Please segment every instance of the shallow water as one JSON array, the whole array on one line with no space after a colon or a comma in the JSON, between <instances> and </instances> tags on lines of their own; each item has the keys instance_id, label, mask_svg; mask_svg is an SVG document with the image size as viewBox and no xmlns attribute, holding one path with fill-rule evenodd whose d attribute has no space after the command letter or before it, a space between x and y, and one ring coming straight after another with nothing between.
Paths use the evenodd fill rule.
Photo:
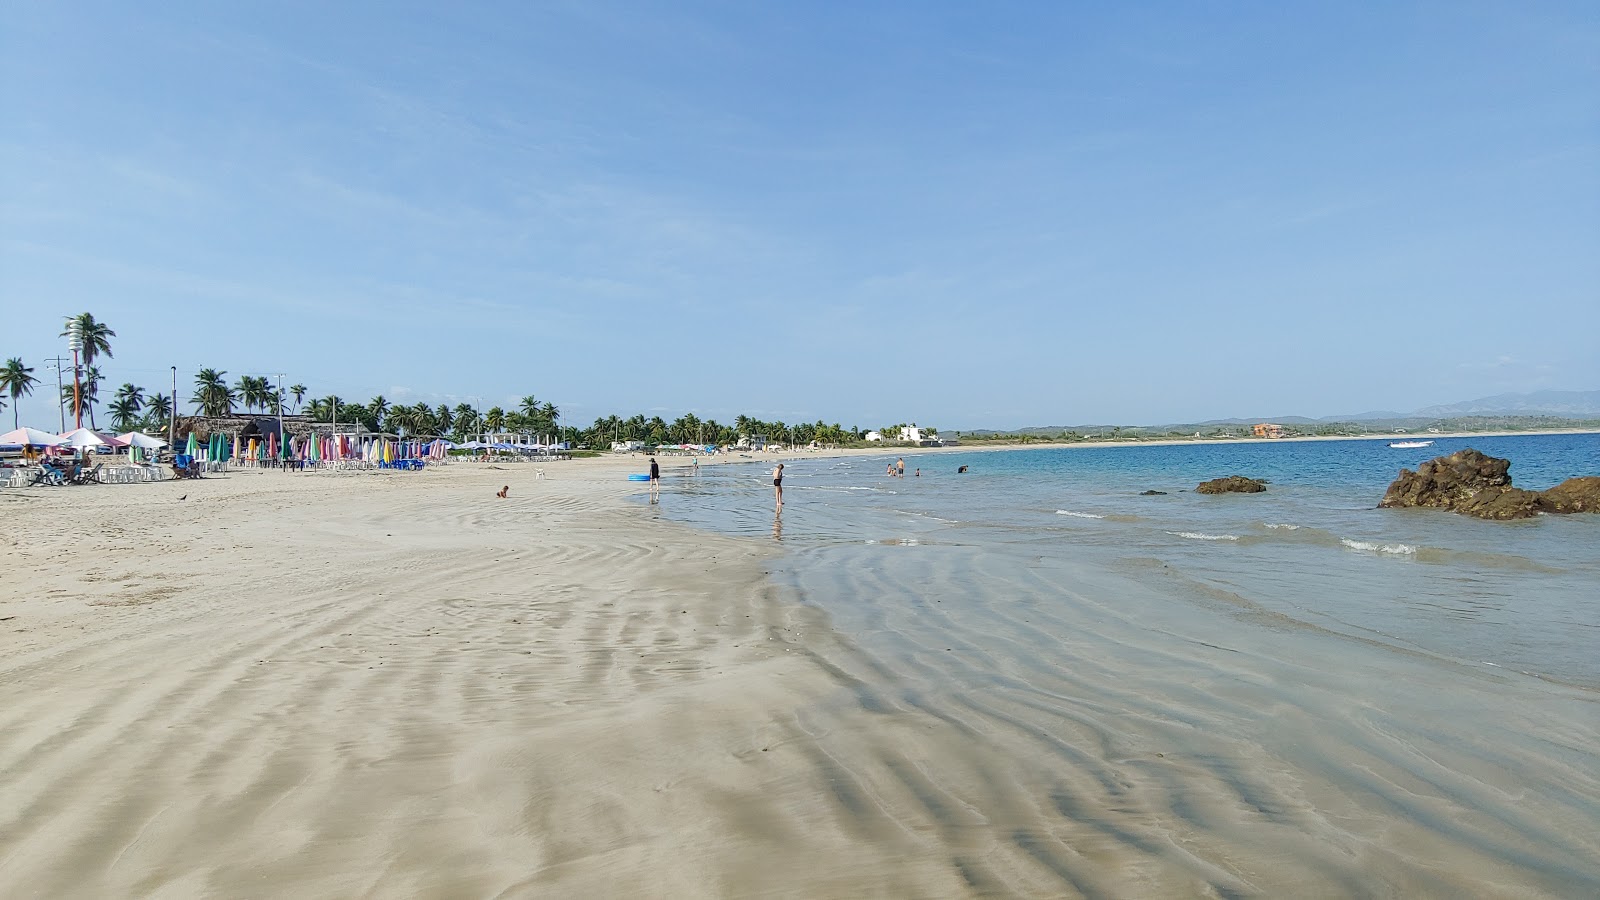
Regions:
<instances>
[{"instance_id":1,"label":"shallow water","mask_svg":"<svg viewBox=\"0 0 1600 900\"><path fill-rule=\"evenodd\" d=\"M1392 450L1382 441L1084 448L907 456L908 478L885 478L882 459L796 460L786 468L786 510L775 523L767 465L712 469L676 484L662 514L728 533L777 535L792 546L868 543L960 544L1024 560L1032 553L1124 572L1140 560L1159 560L1173 576L1193 581L1199 594L1218 589L1301 622L1477 665L1494 666L1600 689L1600 516L1549 516L1521 522L1485 522L1430 510L1378 510L1375 505L1398 470L1466 446L1511 459L1514 484L1540 490L1573 475L1600 473L1600 435L1533 435L1512 437L1440 440L1426 450ZM1266 494L1209 496L1191 493L1198 481L1237 473L1269 480ZM815 561L827 566L830 553L814 553ZM1139 496L1146 489L1165 491L1163 496Z\"/></svg>"},{"instance_id":2,"label":"shallow water","mask_svg":"<svg viewBox=\"0 0 1600 900\"><path fill-rule=\"evenodd\" d=\"M786 468L786 510L774 517L767 464L711 468L667 483L660 512L713 530L778 539L789 550L775 575L801 601L821 609L848 649L823 660L846 680L866 722L908 718L951 739L923 743L908 764L940 790L903 815L937 821L954 847L996 840L995 822L1018 822L1002 839L1071 893L1116 895L1148 886L1216 894L1600 895L1600 516L1572 516L1493 524L1440 512L1374 508L1397 469L1468 445L1512 460L1516 484L1538 490L1573 475L1600 473L1600 435L1440 440L1427 450L1390 450L1382 441L1035 450L906 456L909 478L885 478L882 459L797 459ZM842 765L865 772L899 759L875 744L861 720L841 718L827 732ZM1237 473L1270 480L1267 494L1212 497L1191 493L1199 480Z\"/></svg>"}]
</instances>

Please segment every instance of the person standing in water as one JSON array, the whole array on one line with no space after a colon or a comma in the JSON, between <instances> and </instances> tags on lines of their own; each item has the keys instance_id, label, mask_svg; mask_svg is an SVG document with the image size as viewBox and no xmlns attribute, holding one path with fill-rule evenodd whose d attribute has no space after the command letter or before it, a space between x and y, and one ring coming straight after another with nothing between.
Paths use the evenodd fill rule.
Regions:
<instances>
[{"instance_id":1,"label":"person standing in water","mask_svg":"<svg viewBox=\"0 0 1600 900\"><path fill-rule=\"evenodd\" d=\"M905 465L903 457L897 461L896 467L897 471L897 476L903 478L905 473Z\"/></svg>"},{"instance_id":2,"label":"person standing in water","mask_svg":"<svg viewBox=\"0 0 1600 900\"><path fill-rule=\"evenodd\" d=\"M650 491L652 495L658 495L660 484L660 469L657 461L652 455L649 459L650 466L649 473Z\"/></svg>"},{"instance_id":3,"label":"person standing in water","mask_svg":"<svg viewBox=\"0 0 1600 900\"><path fill-rule=\"evenodd\" d=\"M783 490L782 483L784 464L780 461L773 471L773 485L775 489L776 509L781 510L783 506Z\"/></svg>"}]
</instances>

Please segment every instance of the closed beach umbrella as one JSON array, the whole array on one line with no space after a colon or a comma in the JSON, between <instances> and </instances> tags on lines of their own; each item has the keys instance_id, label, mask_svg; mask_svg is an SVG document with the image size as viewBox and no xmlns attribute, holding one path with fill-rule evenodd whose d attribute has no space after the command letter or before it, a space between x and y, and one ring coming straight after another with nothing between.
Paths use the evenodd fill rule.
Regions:
<instances>
[{"instance_id":1,"label":"closed beach umbrella","mask_svg":"<svg viewBox=\"0 0 1600 900\"><path fill-rule=\"evenodd\" d=\"M185 454L193 457L198 455L198 441L195 433L191 432L188 437Z\"/></svg>"}]
</instances>

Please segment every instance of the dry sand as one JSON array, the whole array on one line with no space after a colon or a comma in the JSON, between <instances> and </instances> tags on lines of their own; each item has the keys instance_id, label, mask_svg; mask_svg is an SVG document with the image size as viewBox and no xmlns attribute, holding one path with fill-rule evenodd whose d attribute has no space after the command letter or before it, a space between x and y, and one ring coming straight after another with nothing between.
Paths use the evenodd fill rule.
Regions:
<instances>
[{"instance_id":1,"label":"dry sand","mask_svg":"<svg viewBox=\"0 0 1600 900\"><path fill-rule=\"evenodd\" d=\"M771 549L655 521L651 508L623 502L637 459L539 467L458 465L411 473L289 475L247 472L195 482L0 491L5 581L0 603L0 892L7 896L72 897L317 896L626 896L948 894L961 889L956 874L901 854L911 845L891 822L878 835L840 826L857 814L797 714L844 690L797 642L804 632L824 632L809 611L776 601L761 568Z\"/></svg>"},{"instance_id":2,"label":"dry sand","mask_svg":"<svg viewBox=\"0 0 1600 900\"><path fill-rule=\"evenodd\" d=\"M25 897L1164 896L1343 896L1370 893L1524 895L1529 870L1582 855L1595 838L1570 832L1590 811L1548 799L1470 832L1427 810L1432 767L1386 741L1365 756L1331 749L1347 782L1417 793L1409 813L1285 766L1289 754L1227 733L1259 712L1175 682L1147 695L1117 681L1118 656L1140 648L1084 636L1047 709L996 682L936 684L884 669L769 582L770 544L702 534L657 519L654 507L625 501L638 458L533 466L453 465L412 473L286 475L243 473L198 482L0 491L0 561L0 895ZM1318 733L1302 694L1276 692L1283 735ZM1575 752L1562 777L1579 798L1598 793L1587 752ZM1225 669L1193 674L1219 684L1262 682L1259 671ZM1529 832L1549 832L1541 846L1491 852ZM1556 866L1555 883L1584 883L1592 868ZM1592 724L1573 723L1572 747L1595 736Z\"/></svg>"}]
</instances>

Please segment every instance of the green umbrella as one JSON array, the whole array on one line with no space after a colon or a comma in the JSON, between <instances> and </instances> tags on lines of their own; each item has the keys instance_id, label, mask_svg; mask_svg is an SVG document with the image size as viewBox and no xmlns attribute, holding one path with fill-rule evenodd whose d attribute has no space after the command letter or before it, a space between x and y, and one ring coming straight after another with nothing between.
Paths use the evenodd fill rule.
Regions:
<instances>
[{"instance_id":1,"label":"green umbrella","mask_svg":"<svg viewBox=\"0 0 1600 900\"><path fill-rule=\"evenodd\" d=\"M186 454L193 457L198 455L198 441L195 433L191 432L188 438L186 449Z\"/></svg>"}]
</instances>

